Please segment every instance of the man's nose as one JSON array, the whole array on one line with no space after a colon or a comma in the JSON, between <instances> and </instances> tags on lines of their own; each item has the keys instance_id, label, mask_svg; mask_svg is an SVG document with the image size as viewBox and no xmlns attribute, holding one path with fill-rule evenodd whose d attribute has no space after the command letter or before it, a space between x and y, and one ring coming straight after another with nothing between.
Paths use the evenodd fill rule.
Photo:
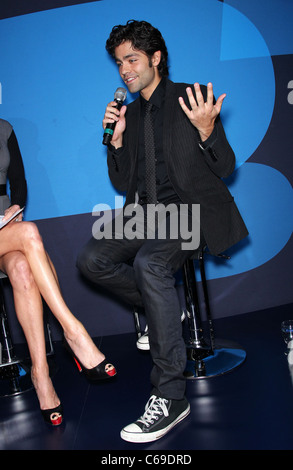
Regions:
<instances>
[{"instance_id":1,"label":"man's nose","mask_svg":"<svg viewBox=\"0 0 293 470\"><path fill-rule=\"evenodd\" d=\"M128 73L129 73L130 69L129 64L125 63L126 64L121 64L120 69L120 73L123 77L124 76Z\"/></svg>"}]
</instances>

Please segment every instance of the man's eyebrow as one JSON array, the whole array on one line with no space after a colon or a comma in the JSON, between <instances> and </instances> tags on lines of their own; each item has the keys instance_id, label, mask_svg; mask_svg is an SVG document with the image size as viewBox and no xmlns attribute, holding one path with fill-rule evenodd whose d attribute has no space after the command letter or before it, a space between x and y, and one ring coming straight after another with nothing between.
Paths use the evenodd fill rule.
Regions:
<instances>
[{"instance_id":1,"label":"man's eyebrow","mask_svg":"<svg viewBox=\"0 0 293 470\"><path fill-rule=\"evenodd\" d=\"M128 54L123 57L122 60L125 60L132 57L137 56L138 56L138 54L134 52L129 54ZM121 62L121 59L120 59L116 57L115 56L115 61L117 62Z\"/></svg>"}]
</instances>

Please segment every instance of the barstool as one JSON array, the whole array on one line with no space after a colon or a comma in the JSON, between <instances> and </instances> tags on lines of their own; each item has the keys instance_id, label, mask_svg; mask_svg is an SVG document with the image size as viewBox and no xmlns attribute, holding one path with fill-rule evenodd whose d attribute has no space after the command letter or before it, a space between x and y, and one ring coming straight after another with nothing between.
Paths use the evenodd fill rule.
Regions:
<instances>
[{"instance_id":1,"label":"barstool","mask_svg":"<svg viewBox=\"0 0 293 470\"><path fill-rule=\"evenodd\" d=\"M186 345L187 351L187 364L185 374L186 378L191 379L196 379L212 377L227 373L240 366L244 361L246 357L246 353L241 346L234 342L226 340L216 340L214 325L211 313L206 277L205 272L204 259L207 254L204 245L195 252L193 256L184 263L183 270L183 277L185 296L186 310L186 314L189 330L189 338ZM194 265L194 260L198 260L201 278L202 289L207 322L204 329L203 316L199 306L198 284L196 280ZM222 258L230 259L224 255L218 255Z\"/></svg>"},{"instance_id":2,"label":"barstool","mask_svg":"<svg viewBox=\"0 0 293 470\"><path fill-rule=\"evenodd\" d=\"M198 250L183 264L183 280L185 296L185 307L183 310L187 319L188 325L189 337L186 342L187 358L187 363L184 376L188 379L200 379L212 377L227 373L240 366L244 361L246 357L246 353L241 346L234 342L226 340L215 340L215 333L213 318L212 320L206 277L205 272L204 259L207 254L205 246L200 246ZM204 327L203 314L199 306L198 284L196 280L194 264L195 259L198 261L200 270L205 312L207 321ZM138 309L134 308L134 320L136 333L138 338L143 334L141 328ZM230 258L224 255L218 255L225 260Z\"/></svg>"},{"instance_id":3,"label":"barstool","mask_svg":"<svg viewBox=\"0 0 293 470\"><path fill-rule=\"evenodd\" d=\"M17 395L33 388L30 376L30 362L29 358L22 357L18 357L15 353L5 307L3 288L3 279L7 278L6 274L0 271L0 342L0 397ZM52 356L54 353L49 322L46 323L49 346L47 356Z\"/></svg>"}]
</instances>

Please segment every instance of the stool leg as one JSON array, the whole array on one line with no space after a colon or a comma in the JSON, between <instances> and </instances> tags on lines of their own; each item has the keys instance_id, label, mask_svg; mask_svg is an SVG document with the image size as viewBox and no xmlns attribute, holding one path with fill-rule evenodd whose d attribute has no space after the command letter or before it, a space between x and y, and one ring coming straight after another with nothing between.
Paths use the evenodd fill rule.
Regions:
<instances>
[{"instance_id":1,"label":"stool leg","mask_svg":"<svg viewBox=\"0 0 293 470\"><path fill-rule=\"evenodd\" d=\"M190 319L189 323L190 329L190 341L187 345L187 363L184 376L188 379L203 379L224 374L238 367L245 361L246 353L238 344L231 341L219 340L215 343L214 327L211 314L204 263L204 251L200 250L198 254L198 258L207 317L210 337L210 346L206 345L204 338L196 286L196 282L194 270L193 261L189 260L186 261L183 268L186 303L187 308Z\"/></svg>"},{"instance_id":2,"label":"stool leg","mask_svg":"<svg viewBox=\"0 0 293 470\"><path fill-rule=\"evenodd\" d=\"M0 315L1 321L0 336L2 347L2 362L12 362L15 355L14 354L14 350L11 339L11 335L4 305L3 293L1 288L0 296L1 294L1 310Z\"/></svg>"},{"instance_id":3,"label":"stool leg","mask_svg":"<svg viewBox=\"0 0 293 470\"><path fill-rule=\"evenodd\" d=\"M48 357L54 355L54 348L52 340L50 323L49 320L49 312L47 307L46 309L44 304L44 318L45 328L47 332L48 346L48 350L46 354Z\"/></svg>"},{"instance_id":4,"label":"stool leg","mask_svg":"<svg viewBox=\"0 0 293 470\"><path fill-rule=\"evenodd\" d=\"M135 306L133 309L134 320L135 326L137 336L138 340L142 335L140 323L139 314L138 310Z\"/></svg>"},{"instance_id":5,"label":"stool leg","mask_svg":"<svg viewBox=\"0 0 293 470\"><path fill-rule=\"evenodd\" d=\"M200 316L198 299L196 287L196 282L193 261L188 259L184 264L183 268L184 280L184 285L186 301L187 316L189 325L190 333L190 342L197 348L201 348L206 346L203 336L203 331L201 318Z\"/></svg>"},{"instance_id":6,"label":"stool leg","mask_svg":"<svg viewBox=\"0 0 293 470\"><path fill-rule=\"evenodd\" d=\"M193 371L193 375L196 377L203 377L206 375L204 359L212 353L209 348L204 339L202 323L200 313L198 297L197 293L195 273L193 261L189 259L184 264L183 269L186 306L189 329L190 336L189 343L187 346L187 358L191 361L194 366Z\"/></svg>"},{"instance_id":7,"label":"stool leg","mask_svg":"<svg viewBox=\"0 0 293 470\"><path fill-rule=\"evenodd\" d=\"M204 263L204 254L202 250L201 250L199 254L199 264L201 276L203 292L204 294L205 305L207 318L209 326L210 339L211 345L211 351L213 352L215 348L215 342L214 327L212 319L210 307L209 298L207 287L207 283L206 279Z\"/></svg>"},{"instance_id":8,"label":"stool leg","mask_svg":"<svg viewBox=\"0 0 293 470\"><path fill-rule=\"evenodd\" d=\"M29 366L24 364L23 360L17 358L14 353L14 349L11 337L10 330L6 313L2 288L0 284L0 336L2 348L2 356L0 366L0 396L8 396L17 395L25 391L32 389L33 387L30 377Z\"/></svg>"}]
</instances>

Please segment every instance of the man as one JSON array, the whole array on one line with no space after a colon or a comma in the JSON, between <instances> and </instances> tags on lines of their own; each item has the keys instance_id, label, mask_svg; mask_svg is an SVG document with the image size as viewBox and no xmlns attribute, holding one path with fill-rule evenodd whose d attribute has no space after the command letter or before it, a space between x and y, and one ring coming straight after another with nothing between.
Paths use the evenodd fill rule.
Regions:
<instances>
[{"instance_id":1,"label":"man","mask_svg":"<svg viewBox=\"0 0 293 470\"><path fill-rule=\"evenodd\" d=\"M167 49L160 32L147 22L130 20L127 24L114 27L105 46L118 65L119 74L131 93L139 92L139 97L132 103L118 110L114 101L108 103L103 120L103 127L115 121L116 125L108 151L108 166L110 179L117 190L126 191L125 211L136 203L144 209L143 221L148 226L154 223L149 218L148 208L154 204L188 208L188 222L192 224L192 211L195 205L200 205L200 236L212 254L218 254L227 249L247 235L247 231L231 195L221 178L229 176L234 170L235 156L226 138L219 116L225 94L214 100L212 83L205 87L196 83L193 87L186 84L176 84L168 80ZM122 234L102 239L101 234L96 234L84 248L78 259L78 267L88 279L116 294L131 304L144 308L149 331L150 350L153 362L151 375L152 393L142 416L121 431L121 438L131 442L149 442L160 438L188 415L191 408L185 397L185 380L183 374L186 362L186 350L182 335L179 301L175 287L174 275L197 246L183 249L181 231L175 239L171 234L171 220L164 238L158 236L158 227L154 227L155 236L146 237L146 229L143 223L140 235L134 238ZM155 165L155 199L149 199L150 190L146 178L150 132L143 130L148 119L145 108L152 103L151 115L154 129ZM124 213L123 223L127 225L127 218Z\"/></svg>"}]
</instances>

